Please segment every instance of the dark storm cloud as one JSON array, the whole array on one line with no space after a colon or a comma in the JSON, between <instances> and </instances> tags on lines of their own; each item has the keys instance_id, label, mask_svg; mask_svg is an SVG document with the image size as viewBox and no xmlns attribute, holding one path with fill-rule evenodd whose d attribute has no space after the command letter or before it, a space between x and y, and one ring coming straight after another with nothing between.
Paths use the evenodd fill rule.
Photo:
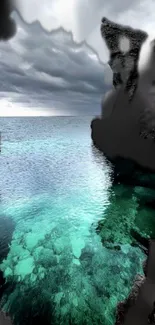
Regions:
<instances>
[{"instance_id":1,"label":"dark storm cloud","mask_svg":"<svg viewBox=\"0 0 155 325\"><path fill-rule=\"evenodd\" d=\"M11 38L15 35L16 31L16 26L15 22L11 16L11 14L14 8L14 5L13 0L0 0L0 40L5 40L5 41Z\"/></svg>"},{"instance_id":2,"label":"dark storm cloud","mask_svg":"<svg viewBox=\"0 0 155 325\"><path fill-rule=\"evenodd\" d=\"M38 105L39 102L42 106L50 107L53 105L57 108L57 103L60 108L69 106L73 112L75 108L80 111L80 105L86 109L86 114L89 114L88 110L92 105L94 112L96 105L98 113L100 110L100 105L101 95L105 92L104 79L104 65L101 65L92 50L85 45L76 45L73 40L71 34L65 32L61 29L51 34L45 33L39 24L35 23L31 25L27 25L22 22L16 14L15 16L18 26L18 31L13 39L7 43L1 43L0 48L0 64L1 74L0 78L1 84L1 92L14 92L20 95L20 100L31 102L32 105ZM13 96L13 100L17 100L17 96Z\"/></svg>"}]
</instances>

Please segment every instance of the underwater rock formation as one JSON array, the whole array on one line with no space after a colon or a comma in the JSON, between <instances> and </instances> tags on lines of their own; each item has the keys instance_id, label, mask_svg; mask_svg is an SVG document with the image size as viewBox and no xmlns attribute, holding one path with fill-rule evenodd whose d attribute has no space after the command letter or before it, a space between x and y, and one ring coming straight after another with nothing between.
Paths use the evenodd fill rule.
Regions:
<instances>
[{"instance_id":1,"label":"underwater rock formation","mask_svg":"<svg viewBox=\"0 0 155 325\"><path fill-rule=\"evenodd\" d=\"M13 220L9 217L5 216L0 216L0 263L1 263L3 259L7 257L8 254L10 249L9 246L11 244L12 236L13 238L13 233L15 229L15 224ZM7 289L9 285L9 283L6 283L6 280L4 274L2 270L0 270L0 300L3 295L3 294ZM10 316L5 313L3 312L5 311L0 311L0 324L3 325L13 325L11 320Z\"/></svg>"},{"instance_id":2,"label":"underwater rock formation","mask_svg":"<svg viewBox=\"0 0 155 325\"><path fill-rule=\"evenodd\" d=\"M10 218L6 216L0 216L0 263L6 258L9 252L9 246L11 242L13 234L15 228L15 224L13 220ZM4 274L2 270L0 270L0 299L7 286L6 281Z\"/></svg>"},{"instance_id":3,"label":"underwater rock formation","mask_svg":"<svg viewBox=\"0 0 155 325\"><path fill-rule=\"evenodd\" d=\"M0 264L4 258L8 255L9 249L9 245L11 242L13 233L15 228L15 224L13 220L10 218L6 216L0 216Z\"/></svg>"},{"instance_id":4,"label":"underwater rock formation","mask_svg":"<svg viewBox=\"0 0 155 325\"><path fill-rule=\"evenodd\" d=\"M138 190L140 188L129 187L123 184L113 185L111 192L110 203L104 213L103 219L98 222L96 229L97 233L100 235L103 246L108 248L113 249L121 250L121 246L124 245L138 246L144 253L147 257L148 252L149 242L149 238L155 238L155 225L154 210L145 206L145 201L141 206L139 198L141 194ZM139 197L137 196L137 192L139 193ZM141 191L143 195L145 193Z\"/></svg>"}]
</instances>

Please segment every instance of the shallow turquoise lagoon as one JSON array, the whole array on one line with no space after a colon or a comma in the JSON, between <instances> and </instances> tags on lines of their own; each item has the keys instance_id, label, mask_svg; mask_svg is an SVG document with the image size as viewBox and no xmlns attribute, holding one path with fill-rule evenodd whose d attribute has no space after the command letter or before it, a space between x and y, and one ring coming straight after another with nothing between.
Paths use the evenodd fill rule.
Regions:
<instances>
[{"instance_id":1,"label":"shallow turquoise lagoon","mask_svg":"<svg viewBox=\"0 0 155 325\"><path fill-rule=\"evenodd\" d=\"M4 272L8 285L1 300L2 308L9 311L13 318L15 325L38 324L38 318L44 324L57 324L68 325L95 324L109 325L114 324L116 304L128 295L136 273L142 272L141 263L144 257L140 249L124 245L120 251L114 250L109 250L102 245L100 238L95 231L96 224L104 215L106 208L110 203L109 199L111 190L110 171L110 165L92 147L90 133L90 122L93 117L54 117L52 118L1 118L0 124L2 149L0 164L0 186L1 190L0 217L12 218L15 224L12 240L9 244L9 253L1 262L0 268ZM0 236L7 242L7 231L5 235Z\"/></svg>"}]
</instances>

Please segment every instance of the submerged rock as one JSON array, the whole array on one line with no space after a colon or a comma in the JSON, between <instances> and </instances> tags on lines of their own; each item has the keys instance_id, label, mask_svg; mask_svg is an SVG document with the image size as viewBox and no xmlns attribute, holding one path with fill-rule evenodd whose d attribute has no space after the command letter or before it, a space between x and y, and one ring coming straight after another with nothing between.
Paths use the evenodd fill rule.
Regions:
<instances>
[{"instance_id":1,"label":"submerged rock","mask_svg":"<svg viewBox=\"0 0 155 325\"><path fill-rule=\"evenodd\" d=\"M71 240L73 255L77 258L79 258L81 256L81 252L85 245L85 241L81 238L72 238Z\"/></svg>"},{"instance_id":2,"label":"submerged rock","mask_svg":"<svg viewBox=\"0 0 155 325\"><path fill-rule=\"evenodd\" d=\"M4 258L6 258L9 252L9 245L11 244L12 236L13 238L13 233L15 229L15 222L10 217L4 216L0 216L0 264Z\"/></svg>"},{"instance_id":3,"label":"submerged rock","mask_svg":"<svg viewBox=\"0 0 155 325\"><path fill-rule=\"evenodd\" d=\"M42 250L39 256L39 262L43 267L48 268L52 267L57 265L57 258L54 254L52 250L45 248L43 249Z\"/></svg>"},{"instance_id":4,"label":"submerged rock","mask_svg":"<svg viewBox=\"0 0 155 325\"><path fill-rule=\"evenodd\" d=\"M130 189L123 192L119 190L119 186L115 187L110 199L110 204L107 208L104 214L104 219L99 221L97 228L97 233L100 234L103 245L109 248L116 248L116 246L124 244L130 244L135 243L135 241L131 234L131 229L133 228L135 219L136 217L138 204ZM118 189L118 194L117 192Z\"/></svg>"},{"instance_id":5,"label":"submerged rock","mask_svg":"<svg viewBox=\"0 0 155 325\"><path fill-rule=\"evenodd\" d=\"M105 211L102 219L98 223L96 230L96 232L100 235L103 246L110 249L121 250L123 246L128 244L134 246L138 246L142 250L144 254L148 255L149 239L154 238L155 234L155 221L154 210L141 205L138 198L135 196L134 188L123 185L114 185L111 190L110 204ZM123 186L124 192L122 189Z\"/></svg>"},{"instance_id":6,"label":"submerged rock","mask_svg":"<svg viewBox=\"0 0 155 325\"><path fill-rule=\"evenodd\" d=\"M37 285L37 287L25 287L19 286L14 293L14 298L8 308L8 311L14 320L15 325L16 324L33 325L43 324L50 325L55 323L54 308L55 305L51 298L51 297L52 296L45 292L45 290Z\"/></svg>"},{"instance_id":7,"label":"submerged rock","mask_svg":"<svg viewBox=\"0 0 155 325\"><path fill-rule=\"evenodd\" d=\"M53 249L55 253L55 254L60 255L65 249L67 243L66 242L65 238L61 237L59 238L58 238L54 241L53 245Z\"/></svg>"},{"instance_id":8,"label":"submerged rock","mask_svg":"<svg viewBox=\"0 0 155 325\"><path fill-rule=\"evenodd\" d=\"M91 261L93 256L95 253L95 248L91 245L87 245L82 249L81 253L80 258L81 261L85 260L84 261L88 260L87 261L91 260L89 261Z\"/></svg>"},{"instance_id":9,"label":"submerged rock","mask_svg":"<svg viewBox=\"0 0 155 325\"><path fill-rule=\"evenodd\" d=\"M34 260L33 257L28 257L23 260L19 261L17 265L16 264L14 272L15 274L16 275L20 277L20 279L24 279L26 276L27 275L31 274L32 273L35 266L34 264Z\"/></svg>"},{"instance_id":10,"label":"submerged rock","mask_svg":"<svg viewBox=\"0 0 155 325\"><path fill-rule=\"evenodd\" d=\"M75 259L77 258L73 259L73 264L78 265L80 266L81 264L79 260L80 259Z\"/></svg>"},{"instance_id":11,"label":"submerged rock","mask_svg":"<svg viewBox=\"0 0 155 325\"><path fill-rule=\"evenodd\" d=\"M25 242L26 248L30 251L31 251L38 245L39 241L43 240L45 237L45 235L44 230L42 233L41 231L37 233L31 232L28 233L25 238Z\"/></svg>"}]
</instances>

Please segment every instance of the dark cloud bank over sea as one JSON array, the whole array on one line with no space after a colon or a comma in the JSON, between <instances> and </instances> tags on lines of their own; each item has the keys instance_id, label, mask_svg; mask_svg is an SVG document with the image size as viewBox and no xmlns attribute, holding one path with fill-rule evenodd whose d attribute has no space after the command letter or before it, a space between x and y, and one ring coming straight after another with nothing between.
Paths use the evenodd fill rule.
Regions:
<instances>
[{"instance_id":1,"label":"dark cloud bank over sea","mask_svg":"<svg viewBox=\"0 0 155 325\"><path fill-rule=\"evenodd\" d=\"M1 87L0 97L4 100L8 99L13 107L20 106L18 107L27 106L31 110L42 110L52 115L53 109L57 115L60 111L62 115L94 115L100 113L101 101L102 96L112 87L104 84L104 71L105 65L100 63L96 54L91 48L84 43L80 44L75 43L71 33L65 31L61 28L50 33L45 32L38 21L31 24L26 24L14 10L12 16L16 23L17 27L17 31L13 38L7 42L0 42L0 49L1 54L0 61L1 77L0 75Z\"/></svg>"}]
</instances>

